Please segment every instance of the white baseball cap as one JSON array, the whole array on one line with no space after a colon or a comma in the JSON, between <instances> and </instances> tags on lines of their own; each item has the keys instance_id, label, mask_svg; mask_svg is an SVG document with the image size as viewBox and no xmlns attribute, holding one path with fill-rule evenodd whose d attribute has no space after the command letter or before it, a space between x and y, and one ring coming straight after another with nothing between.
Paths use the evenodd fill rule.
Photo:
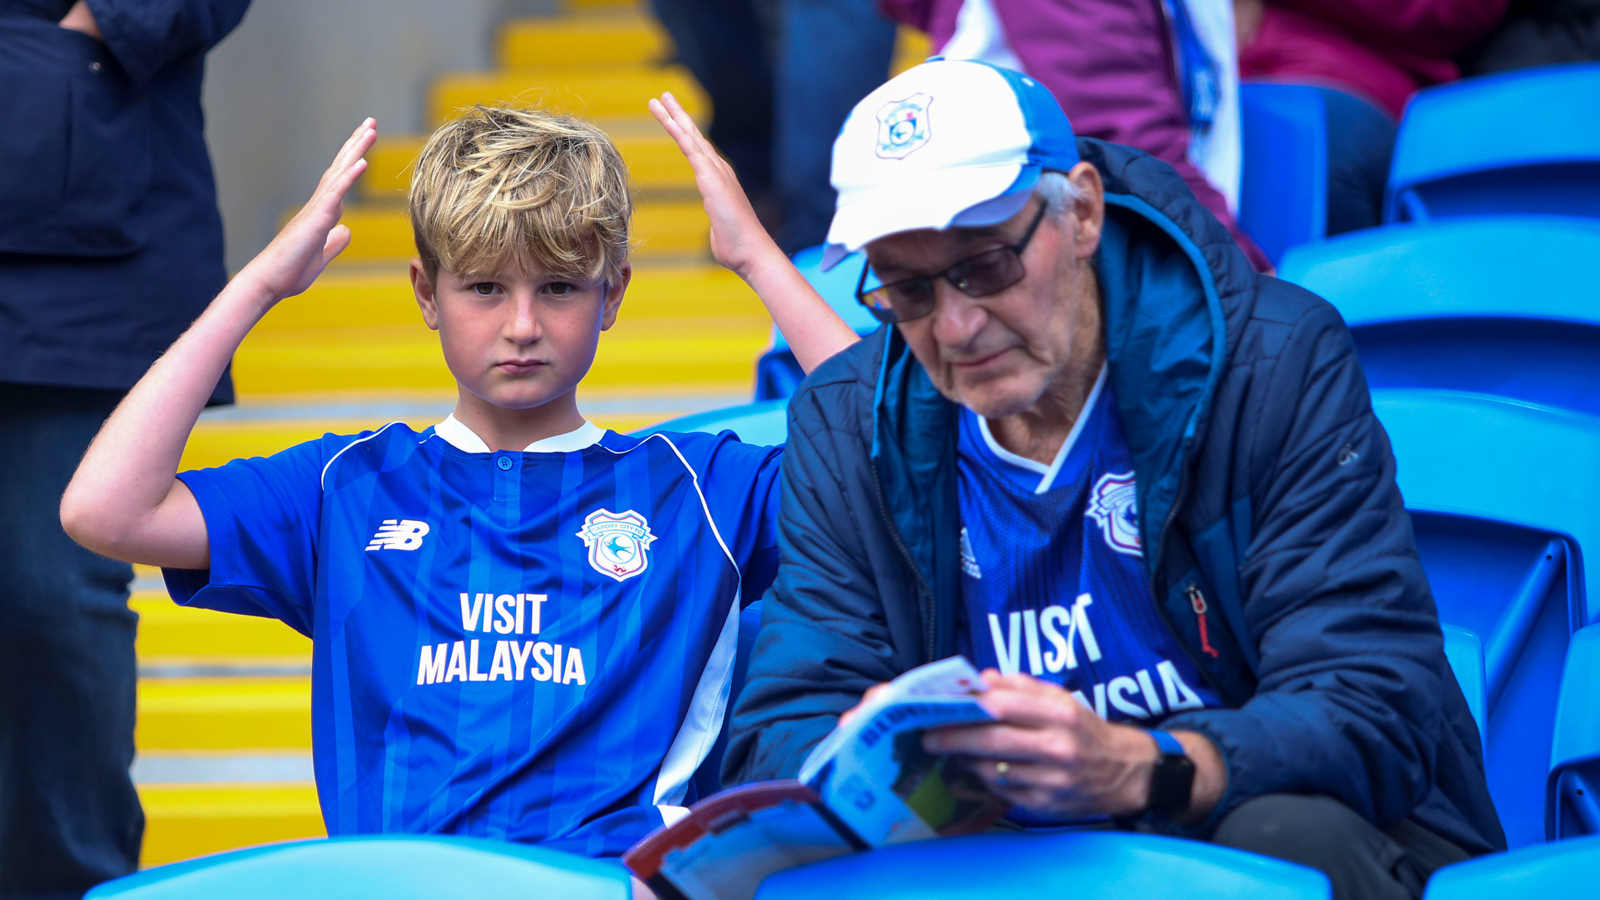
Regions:
<instances>
[{"instance_id":1,"label":"white baseball cap","mask_svg":"<svg viewBox=\"0 0 1600 900\"><path fill-rule=\"evenodd\" d=\"M974 61L935 59L908 70L875 90L855 106L834 143L831 180L839 195L821 266L826 270L874 239L903 231L964 226L979 227L1004 221L1021 210L1043 170L1068 171L1079 162L1075 138L1061 106L1047 89L1025 74Z\"/></svg>"}]
</instances>

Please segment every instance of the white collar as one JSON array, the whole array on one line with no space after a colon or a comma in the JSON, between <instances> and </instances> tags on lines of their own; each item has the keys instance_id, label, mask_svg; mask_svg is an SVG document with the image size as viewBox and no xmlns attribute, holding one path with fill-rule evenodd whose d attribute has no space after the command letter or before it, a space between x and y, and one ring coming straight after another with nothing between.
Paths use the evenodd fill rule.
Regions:
<instances>
[{"instance_id":1,"label":"white collar","mask_svg":"<svg viewBox=\"0 0 1600 900\"><path fill-rule=\"evenodd\" d=\"M586 421L573 431L538 440L525 447L522 452L562 453L579 451L598 443L605 432L593 423ZM487 453L491 452L485 441L452 415L434 426L435 435L463 452L476 453Z\"/></svg>"},{"instance_id":2,"label":"white collar","mask_svg":"<svg viewBox=\"0 0 1600 900\"><path fill-rule=\"evenodd\" d=\"M1035 492L1041 494L1049 490L1061 468L1078 439L1097 401L1107 379L1108 365L1104 364L1073 426L1051 464L1046 466L1039 462L1013 453L999 444L990 431L987 419L980 415L976 416L982 438L990 451L1003 461L1014 466L1040 474L1042 478Z\"/></svg>"}]
</instances>

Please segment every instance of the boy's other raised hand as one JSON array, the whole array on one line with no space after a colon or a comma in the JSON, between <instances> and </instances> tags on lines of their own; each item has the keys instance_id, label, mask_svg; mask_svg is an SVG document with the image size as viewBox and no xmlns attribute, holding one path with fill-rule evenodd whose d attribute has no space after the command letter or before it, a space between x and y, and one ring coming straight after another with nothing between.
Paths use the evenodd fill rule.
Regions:
<instances>
[{"instance_id":1,"label":"boy's other raised hand","mask_svg":"<svg viewBox=\"0 0 1600 900\"><path fill-rule=\"evenodd\" d=\"M351 236L348 226L340 224L345 196L367 165L364 155L376 139L376 120L368 117L350 136L323 175L312 197L284 227L268 246L240 271L236 279L249 279L270 297L269 304L305 291L333 259L349 245Z\"/></svg>"},{"instance_id":2,"label":"boy's other raised hand","mask_svg":"<svg viewBox=\"0 0 1600 900\"><path fill-rule=\"evenodd\" d=\"M781 252L762 226L730 164L719 155L671 93L664 93L661 98L648 101L650 111L674 140L692 167L711 225L711 250L716 261L747 278L751 262L762 253Z\"/></svg>"}]
</instances>

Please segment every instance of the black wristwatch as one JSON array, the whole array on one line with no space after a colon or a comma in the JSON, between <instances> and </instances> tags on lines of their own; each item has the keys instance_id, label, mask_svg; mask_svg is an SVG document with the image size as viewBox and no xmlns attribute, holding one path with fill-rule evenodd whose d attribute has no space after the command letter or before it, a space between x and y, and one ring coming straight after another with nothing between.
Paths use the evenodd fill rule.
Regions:
<instances>
[{"instance_id":1,"label":"black wristwatch","mask_svg":"<svg viewBox=\"0 0 1600 900\"><path fill-rule=\"evenodd\" d=\"M1161 751L1161 756L1152 770L1148 801L1145 814L1152 817L1167 818L1175 817L1189 808L1195 771L1194 765L1180 742L1168 732L1152 729L1151 734Z\"/></svg>"}]
</instances>

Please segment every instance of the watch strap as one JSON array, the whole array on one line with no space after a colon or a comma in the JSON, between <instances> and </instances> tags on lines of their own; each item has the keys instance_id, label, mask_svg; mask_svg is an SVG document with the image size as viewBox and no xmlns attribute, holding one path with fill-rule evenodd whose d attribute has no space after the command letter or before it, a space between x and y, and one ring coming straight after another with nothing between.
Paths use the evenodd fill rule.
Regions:
<instances>
[{"instance_id":1,"label":"watch strap","mask_svg":"<svg viewBox=\"0 0 1600 900\"><path fill-rule=\"evenodd\" d=\"M1150 733L1157 744L1162 754L1152 772L1146 815L1173 816L1186 810L1190 806L1194 774L1194 765L1180 742L1168 732L1153 729Z\"/></svg>"}]
</instances>

